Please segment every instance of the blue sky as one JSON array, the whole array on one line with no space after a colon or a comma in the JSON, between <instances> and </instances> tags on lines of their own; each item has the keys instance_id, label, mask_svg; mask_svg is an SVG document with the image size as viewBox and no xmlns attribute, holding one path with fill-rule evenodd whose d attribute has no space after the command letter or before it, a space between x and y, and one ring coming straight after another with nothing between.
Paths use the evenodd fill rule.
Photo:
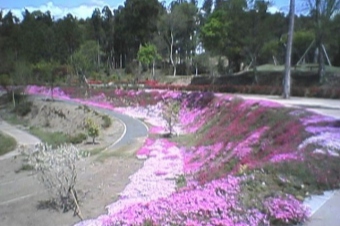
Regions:
<instances>
[{"instance_id":1,"label":"blue sky","mask_svg":"<svg viewBox=\"0 0 340 226\"><path fill-rule=\"evenodd\" d=\"M101 8L107 4L111 9L116 8L120 5L124 4L124 0L112 0L108 1L100 0L53 0L55 1L47 0L29 0L29 4L27 0L0 0L0 8L6 13L10 10L17 16L21 19L21 13L25 7L28 11L39 10L45 12L49 10L54 18L60 18L64 16L69 13L71 13L79 18L83 18L90 17L93 11L97 7ZM287 11L289 6L289 0L273 0L273 6L271 7L271 11L276 11L278 10L283 11ZM203 2L203 0L198 0L199 3ZM170 2L169 0L166 2Z\"/></svg>"}]
</instances>

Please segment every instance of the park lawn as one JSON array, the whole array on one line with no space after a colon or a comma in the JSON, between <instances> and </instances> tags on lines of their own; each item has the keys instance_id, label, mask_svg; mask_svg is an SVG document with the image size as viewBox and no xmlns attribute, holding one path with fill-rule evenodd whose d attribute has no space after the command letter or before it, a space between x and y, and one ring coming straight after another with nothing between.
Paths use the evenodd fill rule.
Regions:
<instances>
[{"instance_id":1,"label":"park lawn","mask_svg":"<svg viewBox=\"0 0 340 226\"><path fill-rule=\"evenodd\" d=\"M16 148L17 144L14 138L11 137L2 133L0 133L0 156L12 151Z\"/></svg>"}]
</instances>

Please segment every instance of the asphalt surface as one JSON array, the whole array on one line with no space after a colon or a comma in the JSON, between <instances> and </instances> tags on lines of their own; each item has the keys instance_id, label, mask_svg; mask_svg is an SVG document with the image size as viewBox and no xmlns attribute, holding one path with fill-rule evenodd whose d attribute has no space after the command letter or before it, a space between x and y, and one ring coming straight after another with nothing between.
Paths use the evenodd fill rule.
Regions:
<instances>
[{"instance_id":1,"label":"asphalt surface","mask_svg":"<svg viewBox=\"0 0 340 226\"><path fill-rule=\"evenodd\" d=\"M292 97L289 99L283 99L283 98L279 96L259 95L254 95L236 94L239 96L243 98L247 99L266 100L278 103L288 107L300 108L303 109L323 115L335 118L336 119L340 119L340 100L338 99L328 99L314 98ZM340 222L339 225L340 226Z\"/></svg>"}]
</instances>

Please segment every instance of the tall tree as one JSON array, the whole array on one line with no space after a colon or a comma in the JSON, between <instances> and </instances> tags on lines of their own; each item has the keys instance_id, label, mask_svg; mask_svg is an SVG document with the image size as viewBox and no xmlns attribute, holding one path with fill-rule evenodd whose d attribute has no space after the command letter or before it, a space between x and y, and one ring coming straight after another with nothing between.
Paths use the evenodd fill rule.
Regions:
<instances>
[{"instance_id":1,"label":"tall tree","mask_svg":"<svg viewBox=\"0 0 340 226\"><path fill-rule=\"evenodd\" d=\"M55 22L54 31L56 38L56 43L57 43L55 51L55 60L61 63L66 63L70 55L71 56L77 50L82 42L83 38L82 32L79 26L79 22L76 18L71 15L73 14L68 14L63 18L56 21Z\"/></svg>"},{"instance_id":2,"label":"tall tree","mask_svg":"<svg viewBox=\"0 0 340 226\"><path fill-rule=\"evenodd\" d=\"M140 48L138 52L137 57L140 62L146 64L148 68L151 63L152 65L152 74L153 79L155 75L155 69L154 71L155 65L155 61L160 58L160 56L157 52L157 49L155 45L151 44L146 44Z\"/></svg>"},{"instance_id":3,"label":"tall tree","mask_svg":"<svg viewBox=\"0 0 340 226\"><path fill-rule=\"evenodd\" d=\"M205 15L208 16L211 14L213 5L213 0L204 0L202 7L202 11L203 10Z\"/></svg>"},{"instance_id":4,"label":"tall tree","mask_svg":"<svg viewBox=\"0 0 340 226\"><path fill-rule=\"evenodd\" d=\"M101 12L99 8L96 8L93 12L92 16L90 20L92 25L92 37L97 43L97 68L96 66L97 71L100 69L101 65L101 44L103 43L104 37L104 32L102 24L102 17Z\"/></svg>"},{"instance_id":5,"label":"tall tree","mask_svg":"<svg viewBox=\"0 0 340 226\"><path fill-rule=\"evenodd\" d=\"M177 63L183 59L183 61L190 59L196 48L196 45L194 37L197 30L197 14L198 10L195 4L184 1L182 2L174 2L170 5L167 13L163 14L159 25L159 29L162 34L164 39L168 46L168 51L170 62L173 67L173 75L176 76L177 72Z\"/></svg>"},{"instance_id":6,"label":"tall tree","mask_svg":"<svg viewBox=\"0 0 340 226\"><path fill-rule=\"evenodd\" d=\"M108 6L105 6L102 10L102 25L104 32L104 37L102 43L103 48L104 52L104 56L106 63L106 70L108 74L114 67L114 18L113 14L111 10Z\"/></svg>"},{"instance_id":7,"label":"tall tree","mask_svg":"<svg viewBox=\"0 0 340 226\"><path fill-rule=\"evenodd\" d=\"M248 27L246 25L246 19L247 13L244 8L244 2L241 0L232 0L229 2L224 2L220 9L215 10L208 19L201 29L201 36L202 42L205 48L209 51L216 55L225 56L229 59L229 68L239 72L242 58L243 58L244 38L250 35Z\"/></svg>"},{"instance_id":8,"label":"tall tree","mask_svg":"<svg viewBox=\"0 0 340 226\"><path fill-rule=\"evenodd\" d=\"M294 28L295 8L295 0L290 0L289 20L289 27L286 53L285 70L284 81L283 94L283 98L287 99L290 98L291 84L291 62L292 48L293 42Z\"/></svg>"},{"instance_id":9,"label":"tall tree","mask_svg":"<svg viewBox=\"0 0 340 226\"><path fill-rule=\"evenodd\" d=\"M49 11L45 13L38 11L33 11L32 13L27 10L23 14L23 20L21 24L20 35L20 40L22 55L24 57L31 63L36 63L42 60L49 61L53 58L55 47L55 34L53 30L53 20Z\"/></svg>"},{"instance_id":10,"label":"tall tree","mask_svg":"<svg viewBox=\"0 0 340 226\"><path fill-rule=\"evenodd\" d=\"M157 22L159 19L160 14L162 10L162 6L158 0L126 0L123 14L124 22L123 26L123 31L126 39L128 43L128 48L132 51L129 53L131 58L135 58L140 46L149 42L157 30Z\"/></svg>"},{"instance_id":11,"label":"tall tree","mask_svg":"<svg viewBox=\"0 0 340 226\"><path fill-rule=\"evenodd\" d=\"M317 60L319 65L318 70L319 77L321 83L324 79L325 71L325 62L324 64L325 50L323 44L331 18L333 17L335 13L339 12L340 8L340 0L308 0L308 4L310 8L312 16L314 17L315 25L315 41L317 49Z\"/></svg>"},{"instance_id":12,"label":"tall tree","mask_svg":"<svg viewBox=\"0 0 340 226\"><path fill-rule=\"evenodd\" d=\"M8 74L14 67L14 63L18 58L18 53L20 49L19 36L20 27L19 20L16 16L13 15L11 11L3 16L0 10L0 74L4 73Z\"/></svg>"},{"instance_id":13,"label":"tall tree","mask_svg":"<svg viewBox=\"0 0 340 226\"><path fill-rule=\"evenodd\" d=\"M239 39L241 40L243 48L246 54L250 58L251 62L250 65L252 66L254 73L255 82L258 83L257 74L257 68L259 55L261 50L264 45L274 38L271 29L270 13L268 12L269 2L265 0L255 0L253 5L251 5L246 13L244 13L244 19L246 21L244 25L246 29L243 34L245 34L243 38L242 35Z\"/></svg>"}]
</instances>

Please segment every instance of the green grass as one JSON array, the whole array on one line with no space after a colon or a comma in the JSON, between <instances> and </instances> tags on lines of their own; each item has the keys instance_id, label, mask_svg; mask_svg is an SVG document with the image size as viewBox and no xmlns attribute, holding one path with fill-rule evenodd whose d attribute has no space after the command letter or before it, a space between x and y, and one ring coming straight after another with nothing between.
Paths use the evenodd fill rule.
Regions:
<instances>
[{"instance_id":1,"label":"green grass","mask_svg":"<svg viewBox=\"0 0 340 226\"><path fill-rule=\"evenodd\" d=\"M171 139L173 141L181 145L186 147L190 147L195 145L198 139L200 139L200 137L195 133L191 133L193 134L182 134L177 136L173 136Z\"/></svg>"},{"instance_id":2,"label":"green grass","mask_svg":"<svg viewBox=\"0 0 340 226\"><path fill-rule=\"evenodd\" d=\"M257 71L260 72L271 72L284 71L284 65L280 65L264 64L266 65L261 65L257 67ZM302 64L304 65L292 66L293 71L308 72L317 72L318 70L318 64ZM340 67L337 67L325 65L326 72L333 73L340 73Z\"/></svg>"},{"instance_id":3,"label":"green grass","mask_svg":"<svg viewBox=\"0 0 340 226\"><path fill-rule=\"evenodd\" d=\"M29 132L37 137L43 142L53 146L53 147L57 147L57 146L65 143L69 143L69 139L67 135L61 132L48 132L36 127L31 127L29 130Z\"/></svg>"},{"instance_id":4,"label":"green grass","mask_svg":"<svg viewBox=\"0 0 340 226\"><path fill-rule=\"evenodd\" d=\"M96 148L86 151L87 152L91 155L90 156L98 155L100 153L105 150L105 147L100 147L102 148Z\"/></svg>"},{"instance_id":5,"label":"green grass","mask_svg":"<svg viewBox=\"0 0 340 226\"><path fill-rule=\"evenodd\" d=\"M16 148L17 144L15 139L2 133L0 133L0 156L12 151Z\"/></svg>"},{"instance_id":6,"label":"green grass","mask_svg":"<svg viewBox=\"0 0 340 226\"><path fill-rule=\"evenodd\" d=\"M13 125L20 125L27 126L28 124L28 122L22 118L21 118L14 114L10 113L11 114L3 114L2 118L9 123Z\"/></svg>"},{"instance_id":7,"label":"green grass","mask_svg":"<svg viewBox=\"0 0 340 226\"><path fill-rule=\"evenodd\" d=\"M338 77L340 74L340 67L331 66L327 66L326 64L326 71L332 73L338 73Z\"/></svg>"},{"instance_id":8,"label":"green grass","mask_svg":"<svg viewBox=\"0 0 340 226\"><path fill-rule=\"evenodd\" d=\"M103 162L107 159L112 157L123 158L128 158L133 157L135 156L135 152L141 148L142 144L140 146L136 147L132 144L131 144L119 148L115 150L108 150L99 152L97 157L96 160L96 161Z\"/></svg>"},{"instance_id":9,"label":"green grass","mask_svg":"<svg viewBox=\"0 0 340 226\"><path fill-rule=\"evenodd\" d=\"M33 166L29 164L26 163L22 165L19 169L14 172L16 173L20 173L22 171L30 171L34 170L34 166Z\"/></svg>"},{"instance_id":10,"label":"green grass","mask_svg":"<svg viewBox=\"0 0 340 226\"><path fill-rule=\"evenodd\" d=\"M261 65L257 67L257 71L262 72L280 71L283 71L284 69L284 65L280 65L264 64L266 65Z\"/></svg>"}]
</instances>

